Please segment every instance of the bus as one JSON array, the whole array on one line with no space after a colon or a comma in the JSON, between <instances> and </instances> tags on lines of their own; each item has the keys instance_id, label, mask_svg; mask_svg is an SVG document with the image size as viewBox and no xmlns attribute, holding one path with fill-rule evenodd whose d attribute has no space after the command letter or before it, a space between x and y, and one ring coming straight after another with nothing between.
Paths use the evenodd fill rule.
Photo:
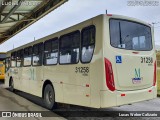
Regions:
<instances>
[{"instance_id":1,"label":"bus","mask_svg":"<svg viewBox=\"0 0 160 120\"><path fill-rule=\"evenodd\" d=\"M5 85L12 91L16 89L42 98L47 109L53 109L57 103L69 104L94 108L104 108L129 104L136 102L148 100L156 98L157 94L156 71L156 57L153 33L153 27L149 24L140 20L124 16L109 14L103 14L92 18L73 26L22 46L7 52Z\"/></svg>"},{"instance_id":2,"label":"bus","mask_svg":"<svg viewBox=\"0 0 160 120\"><path fill-rule=\"evenodd\" d=\"M5 68L4 61L6 57L6 53L4 52L0 52L0 81L4 81L5 75Z\"/></svg>"}]
</instances>

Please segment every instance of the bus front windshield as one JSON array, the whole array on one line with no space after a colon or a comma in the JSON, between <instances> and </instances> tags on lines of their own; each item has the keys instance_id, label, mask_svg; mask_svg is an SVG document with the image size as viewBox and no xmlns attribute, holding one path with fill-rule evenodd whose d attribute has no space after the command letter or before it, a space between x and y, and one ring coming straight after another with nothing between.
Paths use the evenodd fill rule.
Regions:
<instances>
[{"instance_id":1,"label":"bus front windshield","mask_svg":"<svg viewBox=\"0 0 160 120\"><path fill-rule=\"evenodd\" d=\"M144 51L148 51L152 50L152 41L151 28L148 26L138 23L125 20L114 19L110 19L110 30L111 46L115 47L116 48L124 49L129 50Z\"/></svg>"}]
</instances>

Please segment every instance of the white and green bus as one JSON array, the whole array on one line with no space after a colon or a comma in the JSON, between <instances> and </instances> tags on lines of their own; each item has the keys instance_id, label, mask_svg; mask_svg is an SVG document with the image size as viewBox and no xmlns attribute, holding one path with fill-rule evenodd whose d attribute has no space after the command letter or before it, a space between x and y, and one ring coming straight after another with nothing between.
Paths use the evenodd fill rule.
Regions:
<instances>
[{"instance_id":1,"label":"white and green bus","mask_svg":"<svg viewBox=\"0 0 160 120\"><path fill-rule=\"evenodd\" d=\"M52 109L55 105L55 103L63 103L96 108L103 108L122 105L156 98L157 94L156 79L156 57L153 33L153 29L151 25L142 21L132 18L116 15L109 14L105 15L100 15L61 31L22 46L7 52L5 85L9 87L12 91L15 89L37 96L44 98L44 103L48 109Z\"/></svg>"}]
</instances>

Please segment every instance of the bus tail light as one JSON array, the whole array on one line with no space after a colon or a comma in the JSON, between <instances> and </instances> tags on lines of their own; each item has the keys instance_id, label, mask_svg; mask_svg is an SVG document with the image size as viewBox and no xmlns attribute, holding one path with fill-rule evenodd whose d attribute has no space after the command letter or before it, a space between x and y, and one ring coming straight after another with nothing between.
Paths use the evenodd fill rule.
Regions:
<instances>
[{"instance_id":1,"label":"bus tail light","mask_svg":"<svg viewBox=\"0 0 160 120\"><path fill-rule=\"evenodd\" d=\"M155 60L154 67L154 77L153 82L153 86L156 86L156 79L157 69L156 62Z\"/></svg>"},{"instance_id":2,"label":"bus tail light","mask_svg":"<svg viewBox=\"0 0 160 120\"><path fill-rule=\"evenodd\" d=\"M114 77L113 73L112 66L111 62L107 59L105 57L105 68L106 80L106 84L109 89L109 90L114 91L115 90Z\"/></svg>"}]
</instances>

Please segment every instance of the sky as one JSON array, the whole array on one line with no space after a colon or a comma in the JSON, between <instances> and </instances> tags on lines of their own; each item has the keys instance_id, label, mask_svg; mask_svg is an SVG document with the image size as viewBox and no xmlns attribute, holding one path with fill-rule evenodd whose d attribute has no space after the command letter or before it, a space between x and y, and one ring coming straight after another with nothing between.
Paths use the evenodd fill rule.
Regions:
<instances>
[{"instance_id":1,"label":"sky","mask_svg":"<svg viewBox=\"0 0 160 120\"><path fill-rule=\"evenodd\" d=\"M153 0L157 3L150 3L154 1L152 0L70 0L64 4L41 19L13 37L2 44L0 46L0 50L1 52L5 52L18 47L30 42L34 41L34 37L36 40L38 39L46 36L74 25L81 22L98 15L101 14L105 14L107 9L109 14L115 14L122 15L139 19L149 23L152 24L153 22L156 23L160 22L160 0ZM154 25L155 27L154 31L155 40L155 44L160 45L160 23ZM151 4L149 6L147 3L143 3L146 1Z\"/></svg>"}]
</instances>

